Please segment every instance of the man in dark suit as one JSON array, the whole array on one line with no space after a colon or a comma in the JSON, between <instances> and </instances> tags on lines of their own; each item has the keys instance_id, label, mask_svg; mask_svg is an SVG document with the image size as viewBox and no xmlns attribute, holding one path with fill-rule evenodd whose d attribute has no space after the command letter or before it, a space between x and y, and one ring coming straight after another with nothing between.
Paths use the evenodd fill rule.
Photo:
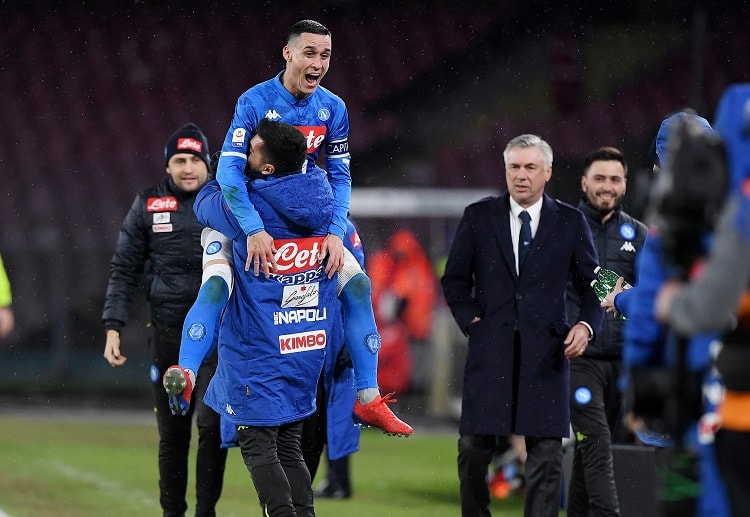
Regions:
<instances>
[{"instance_id":1,"label":"man in dark suit","mask_svg":"<svg viewBox=\"0 0 750 517\"><path fill-rule=\"evenodd\" d=\"M462 514L469 517L490 515L490 497L486 479L489 462L498 445L512 434L525 436L527 455L525 470L526 494L525 515L533 517L558 516L560 506L562 438L569 436L569 360L581 356L603 321L603 312L590 284L598 261L589 226L580 210L545 195L544 188L551 177L553 154L549 145L536 135L521 135L508 142L504 154L508 192L498 197L486 198L467 207L455 234L442 281L445 298L460 328L469 338L464 377L458 460ZM565 297L567 281L571 281L583 300L578 322L567 320Z\"/></svg>"}]
</instances>

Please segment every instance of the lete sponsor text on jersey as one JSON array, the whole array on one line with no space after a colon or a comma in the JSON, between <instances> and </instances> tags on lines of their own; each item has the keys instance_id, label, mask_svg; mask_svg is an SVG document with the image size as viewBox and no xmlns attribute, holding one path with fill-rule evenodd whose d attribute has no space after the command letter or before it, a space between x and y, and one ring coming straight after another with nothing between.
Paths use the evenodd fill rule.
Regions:
<instances>
[{"instance_id":1,"label":"lete sponsor text on jersey","mask_svg":"<svg viewBox=\"0 0 750 517\"><path fill-rule=\"evenodd\" d=\"M327 130L326 126L295 126L306 138L308 154L315 152L318 150L325 139Z\"/></svg>"},{"instance_id":2,"label":"lete sponsor text on jersey","mask_svg":"<svg viewBox=\"0 0 750 517\"><path fill-rule=\"evenodd\" d=\"M318 258L324 238L322 235L318 237L313 237L293 239L275 239L274 243L277 249L275 257L278 268L274 270L274 273L287 275L299 273L315 269L320 265Z\"/></svg>"},{"instance_id":3,"label":"lete sponsor text on jersey","mask_svg":"<svg viewBox=\"0 0 750 517\"><path fill-rule=\"evenodd\" d=\"M163 196L165 197L152 198L148 198L146 204L146 208L147 212L154 212L177 211L178 207L178 203L177 199L173 196Z\"/></svg>"}]
</instances>

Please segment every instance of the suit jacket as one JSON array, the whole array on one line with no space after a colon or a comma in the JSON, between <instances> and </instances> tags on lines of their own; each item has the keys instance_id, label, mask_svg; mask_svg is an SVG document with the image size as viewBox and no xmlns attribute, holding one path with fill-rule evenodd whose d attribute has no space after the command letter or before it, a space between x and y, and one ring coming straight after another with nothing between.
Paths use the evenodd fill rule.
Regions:
<instances>
[{"instance_id":1,"label":"suit jacket","mask_svg":"<svg viewBox=\"0 0 750 517\"><path fill-rule=\"evenodd\" d=\"M469 336L468 351L464 373L462 412L459 429L462 434L489 435L516 434L545 437L569 436L569 363L563 354L565 337L574 322L568 322L566 310L566 285L570 279L583 300L579 319L588 322L597 333L604 315L591 285L598 261L589 227L582 213L572 206L544 195L538 228L520 275L515 272L515 257L510 230L510 197L507 193L498 197L487 198L466 207L450 250L442 282L445 298L459 327ZM512 410L514 396L517 404L515 419ZM475 316L482 317L481 321L469 326ZM514 346L517 333L519 344Z\"/></svg>"}]
</instances>

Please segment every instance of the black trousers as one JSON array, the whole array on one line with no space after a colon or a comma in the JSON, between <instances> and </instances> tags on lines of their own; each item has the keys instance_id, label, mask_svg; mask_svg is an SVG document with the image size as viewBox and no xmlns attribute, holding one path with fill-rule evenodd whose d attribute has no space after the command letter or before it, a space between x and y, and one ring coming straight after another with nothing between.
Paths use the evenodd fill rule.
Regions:
<instances>
[{"instance_id":1,"label":"black trousers","mask_svg":"<svg viewBox=\"0 0 750 517\"><path fill-rule=\"evenodd\" d=\"M301 447L304 460L312 480L316 476L324 449L327 443L327 395L324 385L322 373L317 387L316 402L317 411L304 420L301 439ZM351 485L349 471L349 455L336 460L328 460L327 482L344 490L346 494L351 494Z\"/></svg>"},{"instance_id":2,"label":"black trousers","mask_svg":"<svg viewBox=\"0 0 750 517\"><path fill-rule=\"evenodd\" d=\"M617 379L620 371L619 362L593 359L583 357L570 362L570 392L571 423L576 438L568 497L567 512L569 517L619 516L620 512L615 483L611 443L611 427L620 414L619 393L617 389Z\"/></svg>"},{"instance_id":3,"label":"black trousers","mask_svg":"<svg viewBox=\"0 0 750 517\"><path fill-rule=\"evenodd\" d=\"M717 460L721 476L726 486L731 510L733 517L750 517L750 480L750 433L724 429L720 429L716 436L716 450Z\"/></svg>"},{"instance_id":4,"label":"black trousers","mask_svg":"<svg viewBox=\"0 0 750 517\"><path fill-rule=\"evenodd\" d=\"M525 471L526 494L524 515L528 517L558 517L562 490L562 444L560 438L533 437L525 437L527 452ZM461 435L458 442L458 468L460 485L461 508L463 517L483 517L490 516L490 496L487 480L488 468L494 452L499 452L505 449L506 437L481 435Z\"/></svg>"},{"instance_id":5,"label":"black trousers","mask_svg":"<svg viewBox=\"0 0 750 517\"><path fill-rule=\"evenodd\" d=\"M327 405L326 394L323 382L323 376L321 375L317 388L316 399L316 411L303 421L303 425L300 443L303 457L311 478L314 479L319 467L321 457L325 446L327 442Z\"/></svg>"},{"instance_id":6,"label":"black trousers","mask_svg":"<svg viewBox=\"0 0 750 517\"><path fill-rule=\"evenodd\" d=\"M151 376L156 418L159 434L159 446L158 451L160 502L164 516L184 516L187 509L186 494L188 478L188 456L191 437L193 414L195 414L199 436L196 463L196 517L215 517L215 506L222 492L227 450L221 447L220 416L203 403L203 396L216 368L216 353L207 359L197 373L197 380L192 397L190 410L186 416L173 416L169 407L168 398L162 383L162 377L167 368L178 363L181 329L162 329L150 335L150 345L153 362Z\"/></svg>"},{"instance_id":7,"label":"black trousers","mask_svg":"<svg viewBox=\"0 0 750 517\"><path fill-rule=\"evenodd\" d=\"M237 426L237 433L239 444L243 459L250 474L265 515L272 517L291 516L303 517L314 516L313 497L310 474L304 462L300 445L300 439L303 425L300 421L276 427Z\"/></svg>"}]
</instances>

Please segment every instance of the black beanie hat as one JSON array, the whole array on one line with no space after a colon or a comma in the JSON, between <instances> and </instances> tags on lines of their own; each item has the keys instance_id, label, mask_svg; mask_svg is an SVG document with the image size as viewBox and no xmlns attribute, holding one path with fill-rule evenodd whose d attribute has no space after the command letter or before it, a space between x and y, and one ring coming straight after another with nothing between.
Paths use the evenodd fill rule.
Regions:
<instances>
[{"instance_id":1,"label":"black beanie hat","mask_svg":"<svg viewBox=\"0 0 750 517\"><path fill-rule=\"evenodd\" d=\"M208 146L207 138L197 125L192 123L188 123L173 133L167 141L164 152L165 156L165 164L168 165L169 160L173 155L183 153L193 154L200 157L206 164L210 170L210 154Z\"/></svg>"}]
</instances>

